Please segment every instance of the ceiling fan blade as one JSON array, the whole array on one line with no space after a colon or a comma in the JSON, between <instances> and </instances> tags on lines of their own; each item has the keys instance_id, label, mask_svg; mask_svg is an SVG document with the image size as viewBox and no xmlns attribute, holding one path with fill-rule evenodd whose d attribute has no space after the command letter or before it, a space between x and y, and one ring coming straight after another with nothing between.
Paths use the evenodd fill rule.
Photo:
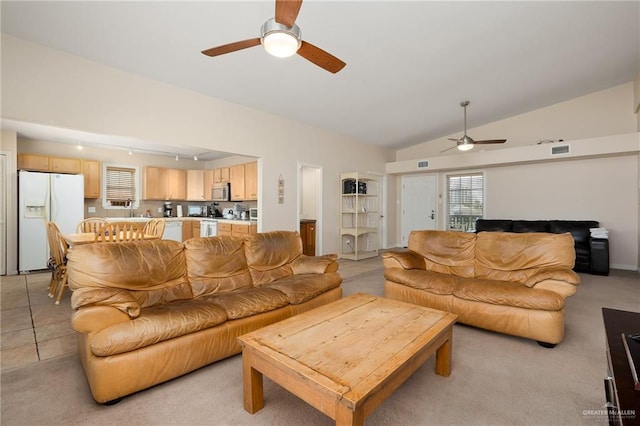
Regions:
<instances>
[{"instance_id":1,"label":"ceiling fan blade","mask_svg":"<svg viewBox=\"0 0 640 426\"><path fill-rule=\"evenodd\" d=\"M307 42L303 41L297 53L301 56L318 66L332 73L336 73L342 69L347 64L336 57L321 49Z\"/></svg>"},{"instance_id":2,"label":"ceiling fan blade","mask_svg":"<svg viewBox=\"0 0 640 426\"><path fill-rule=\"evenodd\" d=\"M462 140L460 139L448 138L448 140L456 142L460 142Z\"/></svg>"},{"instance_id":3,"label":"ceiling fan blade","mask_svg":"<svg viewBox=\"0 0 640 426\"><path fill-rule=\"evenodd\" d=\"M219 46L202 51L203 54L213 57L232 52L256 46L261 43L261 38L253 38L255 39L250 39Z\"/></svg>"},{"instance_id":4,"label":"ceiling fan blade","mask_svg":"<svg viewBox=\"0 0 640 426\"><path fill-rule=\"evenodd\" d=\"M276 0L275 5L275 20L277 23L285 25L290 28L294 26L297 17L302 4L302 0Z\"/></svg>"},{"instance_id":5,"label":"ceiling fan blade","mask_svg":"<svg viewBox=\"0 0 640 426\"><path fill-rule=\"evenodd\" d=\"M448 151L457 147L457 145L455 145L451 147L443 150L439 152L442 153Z\"/></svg>"},{"instance_id":6,"label":"ceiling fan blade","mask_svg":"<svg viewBox=\"0 0 640 426\"><path fill-rule=\"evenodd\" d=\"M486 140L476 141L473 143L478 144L494 144L505 143L506 141L506 139L498 139L496 140Z\"/></svg>"}]
</instances>

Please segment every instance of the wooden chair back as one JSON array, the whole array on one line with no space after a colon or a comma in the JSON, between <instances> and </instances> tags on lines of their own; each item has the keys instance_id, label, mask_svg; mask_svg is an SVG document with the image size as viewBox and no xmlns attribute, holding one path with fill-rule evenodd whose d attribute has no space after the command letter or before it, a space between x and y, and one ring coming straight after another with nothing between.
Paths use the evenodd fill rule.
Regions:
<instances>
[{"instance_id":1,"label":"wooden chair back","mask_svg":"<svg viewBox=\"0 0 640 426\"><path fill-rule=\"evenodd\" d=\"M50 265L52 268L52 276L49 287L49 297L53 297L56 291L58 291L55 303L56 305L60 304L61 297L64 289L67 284L67 276L66 269L68 246L61 232L55 223L50 221L45 221L46 231L50 252Z\"/></svg>"},{"instance_id":2,"label":"wooden chair back","mask_svg":"<svg viewBox=\"0 0 640 426\"><path fill-rule=\"evenodd\" d=\"M141 240L143 237L143 227L140 223L134 222L110 222L105 225L96 233L95 242L113 242L130 241Z\"/></svg>"},{"instance_id":3,"label":"wooden chair back","mask_svg":"<svg viewBox=\"0 0 640 426\"><path fill-rule=\"evenodd\" d=\"M166 224L165 219L155 218L145 223L143 230L143 233L147 235L155 235L158 239L162 239Z\"/></svg>"},{"instance_id":4,"label":"wooden chair back","mask_svg":"<svg viewBox=\"0 0 640 426\"><path fill-rule=\"evenodd\" d=\"M87 218L83 220L77 225L76 229L76 233L97 233L101 227L109 223L106 219L96 217L92 218Z\"/></svg>"}]
</instances>

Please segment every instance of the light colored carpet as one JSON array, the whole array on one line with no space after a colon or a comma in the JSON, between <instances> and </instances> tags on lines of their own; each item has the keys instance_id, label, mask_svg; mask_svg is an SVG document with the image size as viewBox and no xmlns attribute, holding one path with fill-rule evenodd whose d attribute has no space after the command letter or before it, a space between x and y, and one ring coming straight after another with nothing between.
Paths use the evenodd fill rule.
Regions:
<instances>
[{"instance_id":1,"label":"light colored carpet","mask_svg":"<svg viewBox=\"0 0 640 426\"><path fill-rule=\"evenodd\" d=\"M606 424L606 419L601 416L585 414L585 410L601 410L604 402L603 380L606 370L605 343L601 307L640 311L640 282L638 273L614 270L609 278L581 274L582 282L576 295L568 299L566 309L566 339L554 349L545 349L531 341L458 325L454 329L452 376L446 378L435 375L433 357L366 419L366 425L545 425ZM88 425L331 425L334 421L265 378L265 408L253 416L242 409L241 357L237 356L218 362L187 375L130 396L115 406L103 406L93 402L78 358L74 355L39 362L27 367L13 369L2 373L1 386L2 425L52 425L65 424ZM382 267L358 270L357 266L345 272L344 295L360 292L382 295Z\"/></svg>"}]
</instances>

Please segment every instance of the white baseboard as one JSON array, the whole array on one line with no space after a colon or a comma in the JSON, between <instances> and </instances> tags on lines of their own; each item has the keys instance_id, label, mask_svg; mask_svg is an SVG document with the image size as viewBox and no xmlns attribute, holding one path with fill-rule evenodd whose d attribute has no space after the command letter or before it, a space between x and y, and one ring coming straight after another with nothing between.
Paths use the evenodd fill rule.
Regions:
<instances>
[{"instance_id":1,"label":"white baseboard","mask_svg":"<svg viewBox=\"0 0 640 426\"><path fill-rule=\"evenodd\" d=\"M640 272L640 270L637 265L633 265L615 264L611 264L610 267L611 269L615 269L628 270L633 271Z\"/></svg>"}]
</instances>

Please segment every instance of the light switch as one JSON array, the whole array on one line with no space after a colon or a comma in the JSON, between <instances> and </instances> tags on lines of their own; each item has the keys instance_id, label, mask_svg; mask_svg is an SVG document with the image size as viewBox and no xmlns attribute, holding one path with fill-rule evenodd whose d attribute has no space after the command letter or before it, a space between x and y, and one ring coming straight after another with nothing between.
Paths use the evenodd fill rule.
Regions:
<instances>
[{"instance_id":1,"label":"light switch","mask_svg":"<svg viewBox=\"0 0 640 426\"><path fill-rule=\"evenodd\" d=\"M96 208L91 206L89 206L88 209L88 213L96 213Z\"/></svg>"}]
</instances>

